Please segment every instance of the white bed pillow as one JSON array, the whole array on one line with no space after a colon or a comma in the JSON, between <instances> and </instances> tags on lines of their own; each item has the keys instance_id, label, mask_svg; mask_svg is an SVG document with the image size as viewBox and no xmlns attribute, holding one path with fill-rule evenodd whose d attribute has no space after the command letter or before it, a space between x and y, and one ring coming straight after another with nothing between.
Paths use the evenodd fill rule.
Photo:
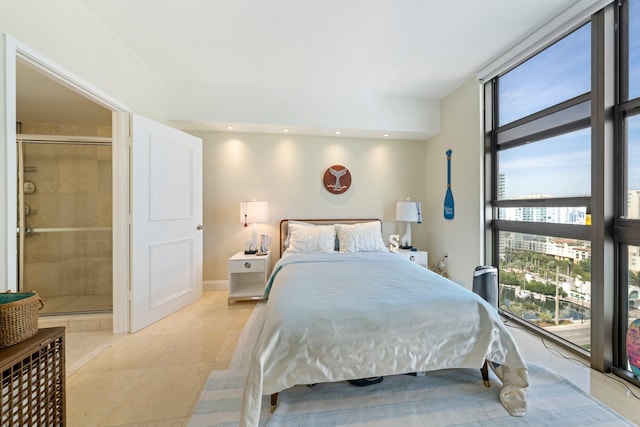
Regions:
<instances>
[{"instance_id":1,"label":"white bed pillow","mask_svg":"<svg viewBox=\"0 0 640 427\"><path fill-rule=\"evenodd\" d=\"M382 237L380 222L374 221L370 222L353 224L336 224L336 233L339 240L339 252L369 252L388 251Z\"/></svg>"},{"instance_id":2,"label":"white bed pillow","mask_svg":"<svg viewBox=\"0 0 640 427\"><path fill-rule=\"evenodd\" d=\"M289 244L287 251L293 253L304 253L331 252L335 252L336 230L334 225L317 225L313 226L298 224L290 224L289 229Z\"/></svg>"},{"instance_id":3,"label":"white bed pillow","mask_svg":"<svg viewBox=\"0 0 640 427\"><path fill-rule=\"evenodd\" d=\"M291 231L291 227L293 224L307 226L315 226L315 224L313 224L305 222L293 220L288 220L287 223L287 234L285 240L283 244L285 251L289 247Z\"/></svg>"}]
</instances>

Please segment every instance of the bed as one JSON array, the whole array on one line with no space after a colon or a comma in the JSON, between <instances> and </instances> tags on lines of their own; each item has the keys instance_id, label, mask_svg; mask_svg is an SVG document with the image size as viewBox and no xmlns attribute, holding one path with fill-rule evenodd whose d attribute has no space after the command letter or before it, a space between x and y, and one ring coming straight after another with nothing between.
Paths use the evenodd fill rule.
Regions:
<instances>
[{"instance_id":1,"label":"bed","mask_svg":"<svg viewBox=\"0 0 640 427\"><path fill-rule=\"evenodd\" d=\"M487 361L502 383L500 402L512 416L526 415L527 368L511 335L492 306L469 290L389 251L382 240L381 221L375 220L283 220L281 224L281 258L275 265L265 293L267 299L245 386L240 421L240 426L258 426L263 395L271 395L271 403L276 405L278 393L295 385L349 380L453 368L481 368Z\"/></svg>"}]
</instances>

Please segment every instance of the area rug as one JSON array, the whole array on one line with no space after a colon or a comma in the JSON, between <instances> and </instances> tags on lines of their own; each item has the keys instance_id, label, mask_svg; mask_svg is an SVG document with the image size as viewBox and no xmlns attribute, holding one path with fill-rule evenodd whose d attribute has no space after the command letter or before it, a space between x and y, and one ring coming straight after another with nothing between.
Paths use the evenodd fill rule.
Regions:
<instances>
[{"instance_id":1,"label":"area rug","mask_svg":"<svg viewBox=\"0 0 640 427\"><path fill-rule=\"evenodd\" d=\"M529 399L527 416L519 418L510 416L499 402L500 381L491 373L491 388L485 388L478 369L459 369L430 372L423 376L400 375L385 377L382 383L365 387L356 387L347 382L319 384L313 387L297 386L280 393L279 404L275 412L270 414L269 396L265 396L262 403L261 426L413 426L630 426L634 425L608 408L567 380L540 366L529 364L530 387L528 393ZM241 336L229 370L212 372L205 385L189 423L190 427L216 426L220 427L237 426L247 369L256 332L256 324L263 306L259 304L250 318Z\"/></svg>"}]
</instances>

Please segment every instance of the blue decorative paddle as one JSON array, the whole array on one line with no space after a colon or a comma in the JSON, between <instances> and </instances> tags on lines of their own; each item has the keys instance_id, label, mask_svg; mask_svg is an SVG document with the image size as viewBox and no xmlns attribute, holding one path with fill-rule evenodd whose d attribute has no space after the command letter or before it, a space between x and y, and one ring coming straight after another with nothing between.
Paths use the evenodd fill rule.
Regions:
<instances>
[{"instance_id":1,"label":"blue decorative paddle","mask_svg":"<svg viewBox=\"0 0 640 427\"><path fill-rule=\"evenodd\" d=\"M452 150L450 149L446 151L447 159L447 189L444 201L444 219L450 220L454 218L454 201L452 192L451 187L451 158Z\"/></svg>"}]
</instances>

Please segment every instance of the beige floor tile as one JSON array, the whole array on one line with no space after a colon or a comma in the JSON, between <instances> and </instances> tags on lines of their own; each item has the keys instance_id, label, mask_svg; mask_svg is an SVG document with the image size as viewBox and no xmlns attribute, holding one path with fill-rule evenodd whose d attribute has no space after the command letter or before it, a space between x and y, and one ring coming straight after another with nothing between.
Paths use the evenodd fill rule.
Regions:
<instances>
[{"instance_id":1,"label":"beige floor tile","mask_svg":"<svg viewBox=\"0 0 640 427\"><path fill-rule=\"evenodd\" d=\"M152 364L159 358L163 348L161 342L156 337L150 336L136 335L122 335L115 343L104 350L79 370L81 373L88 372L103 372L142 369L148 368Z\"/></svg>"},{"instance_id":2,"label":"beige floor tile","mask_svg":"<svg viewBox=\"0 0 640 427\"><path fill-rule=\"evenodd\" d=\"M129 423L150 422L156 422L169 419L183 418L189 416L194 400L199 396L202 385L202 377L206 378L211 370L209 365L190 365L152 368L145 370L143 375L130 390L130 394L137 398L121 401L119 405L112 410L106 420L107 425L120 425Z\"/></svg>"},{"instance_id":3,"label":"beige floor tile","mask_svg":"<svg viewBox=\"0 0 640 427\"><path fill-rule=\"evenodd\" d=\"M184 418L180 418L164 420L145 422L138 422L125 424L121 424L121 425L117 427L182 427L187 426L189 421L190 417L186 417Z\"/></svg>"},{"instance_id":4,"label":"beige floor tile","mask_svg":"<svg viewBox=\"0 0 640 427\"><path fill-rule=\"evenodd\" d=\"M640 400L627 391L627 387L640 397L640 389L626 382L626 387L611 374L606 375L590 368L587 361L553 344L518 327L512 327L510 331L518 343L521 352L527 363L534 363L545 367L566 378L586 393L590 394L612 409L640 426Z\"/></svg>"},{"instance_id":5,"label":"beige floor tile","mask_svg":"<svg viewBox=\"0 0 640 427\"><path fill-rule=\"evenodd\" d=\"M239 302L228 306L226 291L208 291L199 301L135 334L118 335L102 344L101 337L92 337L85 332L67 334L67 367L76 366L67 381L67 420L69 426L153 426L164 427L185 426L198 401L200 392L211 371L228 369L238 339L254 307L256 302ZM550 351L540 339L513 327L512 332L527 362L537 363L561 374L585 391L640 425L640 405L622 384L573 360L573 356ZM99 345L102 349L95 349L92 355L90 348ZM633 388L635 393L640 395L640 390Z\"/></svg>"},{"instance_id":6,"label":"beige floor tile","mask_svg":"<svg viewBox=\"0 0 640 427\"><path fill-rule=\"evenodd\" d=\"M210 334L206 334L199 330L191 330L184 333L168 335L163 337L162 351L160 352L155 360L149 362L149 367L170 366L210 363L215 361L220 349L220 344L225 338L225 332L218 332Z\"/></svg>"},{"instance_id":7,"label":"beige floor tile","mask_svg":"<svg viewBox=\"0 0 640 427\"><path fill-rule=\"evenodd\" d=\"M65 333L66 345L66 357L67 361L66 368L66 373L67 377L71 375L97 355L103 350L114 342L118 337L110 332L104 331L95 331L91 332Z\"/></svg>"},{"instance_id":8,"label":"beige floor tile","mask_svg":"<svg viewBox=\"0 0 640 427\"><path fill-rule=\"evenodd\" d=\"M145 378L146 369L126 370L111 372L76 374L72 375L67 381L67 419L69 427L82 427L110 425L104 422L112 411L124 402L132 401L134 386Z\"/></svg>"},{"instance_id":9,"label":"beige floor tile","mask_svg":"<svg viewBox=\"0 0 640 427\"><path fill-rule=\"evenodd\" d=\"M181 426L186 425L204 384L211 371L227 369L239 335L256 303L227 305L227 293L222 291L206 292L201 300L135 334L109 335L106 341L103 332L93 335L87 332L67 333L67 367L75 366L67 381L68 421L70 426L113 426L117 425L154 426Z\"/></svg>"},{"instance_id":10,"label":"beige floor tile","mask_svg":"<svg viewBox=\"0 0 640 427\"><path fill-rule=\"evenodd\" d=\"M594 370L589 370L590 387L589 391L593 396L615 411L626 416L631 421L640 426L640 399L635 396L640 396L640 388L632 386L630 384L621 382L621 380L616 380L612 374L606 375ZM631 390L635 395L631 394Z\"/></svg>"}]
</instances>

